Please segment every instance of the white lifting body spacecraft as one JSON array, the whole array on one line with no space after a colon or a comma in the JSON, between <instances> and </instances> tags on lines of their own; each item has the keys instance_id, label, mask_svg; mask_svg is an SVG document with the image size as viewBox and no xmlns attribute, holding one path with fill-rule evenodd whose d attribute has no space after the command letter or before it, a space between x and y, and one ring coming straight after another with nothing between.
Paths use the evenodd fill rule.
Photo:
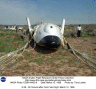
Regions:
<instances>
[{"instance_id":1,"label":"white lifting body spacecraft","mask_svg":"<svg viewBox=\"0 0 96 89\"><path fill-rule=\"evenodd\" d=\"M37 43L39 46L42 46L50 48L57 48L61 45L65 46L64 45L64 41L63 37L65 24L65 19L63 19L62 26L61 28L58 26L54 24L49 23L45 23L35 26L33 30L31 27L30 21L28 16L27 18L26 18L29 30L29 33L30 39L31 37L34 41L34 47L35 47Z\"/></svg>"}]
</instances>

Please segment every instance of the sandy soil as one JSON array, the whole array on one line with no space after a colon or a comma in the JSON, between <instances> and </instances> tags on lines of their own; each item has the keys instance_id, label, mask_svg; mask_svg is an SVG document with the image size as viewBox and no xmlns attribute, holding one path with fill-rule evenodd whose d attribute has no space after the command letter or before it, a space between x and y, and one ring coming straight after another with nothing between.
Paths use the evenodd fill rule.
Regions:
<instances>
[{"instance_id":1,"label":"sandy soil","mask_svg":"<svg viewBox=\"0 0 96 89\"><path fill-rule=\"evenodd\" d=\"M56 50L52 50L45 48L37 46L34 51L34 48L30 46L22 55L16 62L11 65L6 68L1 72L1 76L96 76L96 72L91 68L87 65L82 62L75 56L69 51L65 49L61 49L63 48L61 47ZM67 40L73 48L74 48L80 51L89 54L87 55L91 54L89 55L94 56L96 57L96 44L92 42L96 42L96 37L82 37L80 38L67 38Z\"/></svg>"}]
</instances>

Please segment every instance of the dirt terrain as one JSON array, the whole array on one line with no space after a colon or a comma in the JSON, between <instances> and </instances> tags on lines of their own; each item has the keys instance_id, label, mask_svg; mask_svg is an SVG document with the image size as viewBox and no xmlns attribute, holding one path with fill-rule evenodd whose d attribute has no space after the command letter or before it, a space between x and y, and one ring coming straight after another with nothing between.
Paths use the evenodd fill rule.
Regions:
<instances>
[{"instance_id":1,"label":"dirt terrain","mask_svg":"<svg viewBox=\"0 0 96 89\"><path fill-rule=\"evenodd\" d=\"M38 46L37 45L35 49L31 46L28 47L30 48L27 48L19 59L9 66L3 70L0 74L2 76L96 76L96 71L95 71L87 65L80 61L76 56L66 49L61 47L56 50L50 50L50 49ZM96 58L96 37L88 37L74 38L70 37L68 38L67 39L68 43L74 48L80 51L81 52L89 54L87 55L95 56Z\"/></svg>"}]
</instances>

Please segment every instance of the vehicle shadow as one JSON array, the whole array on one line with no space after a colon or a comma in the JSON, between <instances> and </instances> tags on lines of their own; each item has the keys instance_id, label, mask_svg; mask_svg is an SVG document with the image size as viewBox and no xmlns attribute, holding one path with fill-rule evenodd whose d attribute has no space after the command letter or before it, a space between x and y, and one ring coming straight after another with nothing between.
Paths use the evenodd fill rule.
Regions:
<instances>
[{"instance_id":1,"label":"vehicle shadow","mask_svg":"<svg viewBox=\"0 0 96 89\"><path fill-rule=\"evenodd\" d=\"M41 46L40 46L36 44L36 46L34 50L40 53L47 54L53 53L57 51L58 49L59 48L55 49L52 49ZM30 45L33 49L34 47L34 40L31 40L30 43Z\"/></svg>"}]
</instances>

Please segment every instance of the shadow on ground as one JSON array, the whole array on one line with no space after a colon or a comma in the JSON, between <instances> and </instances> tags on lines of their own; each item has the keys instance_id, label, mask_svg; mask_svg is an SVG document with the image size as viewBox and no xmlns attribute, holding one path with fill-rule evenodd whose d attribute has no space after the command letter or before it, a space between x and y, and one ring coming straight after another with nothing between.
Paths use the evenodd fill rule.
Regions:
<instances>
[{"instance_id":1,"label":"shadow on ground","mask_svg":"<svg viewBox=\"0 0 96 89\"><path fill-rule=\"evenodd\" d=\"M52 49L41 46L37 45L36 46L34 50L40 53L47 54L53 53L57 51L59 49ZM34 42L35 41L31 40L30 45L33 49L34 47Z\"/></svg>"}]
</instances>

